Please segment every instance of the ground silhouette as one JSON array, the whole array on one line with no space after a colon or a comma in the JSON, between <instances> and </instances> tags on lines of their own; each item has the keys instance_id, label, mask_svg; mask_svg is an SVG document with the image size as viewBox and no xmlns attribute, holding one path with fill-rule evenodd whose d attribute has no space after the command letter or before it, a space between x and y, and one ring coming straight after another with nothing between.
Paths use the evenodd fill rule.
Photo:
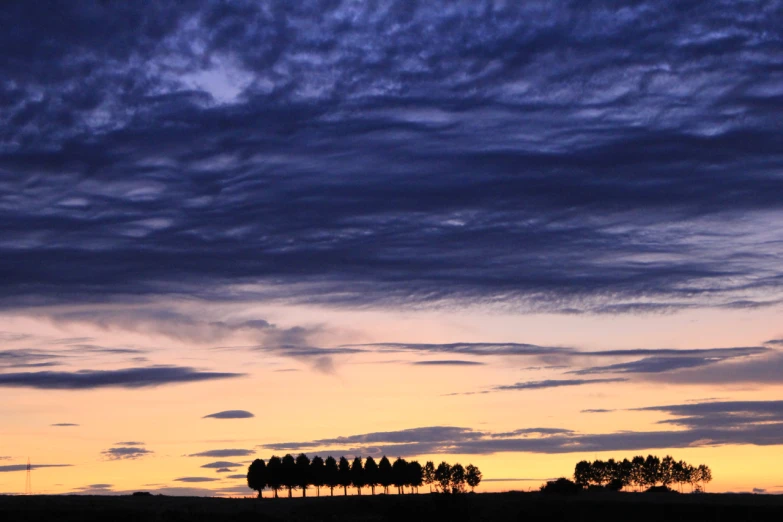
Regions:
<instances>
[{"instance_id":1,"label":"ground silhouette","mask_svg":"<svg viewBox=\"0 0 783 522\"><path fill-rule=\"evenodd\" d=\"M694 495L602 492L563 497L521 492L454 495L378 495L294 498L286 501L261 501L257 498L237 499L167 497L97 496L0 496L0 520L11 522L78 522L197 521L202 522L239 521L268 522L275 521L308 522L329 521L354 522L376 521L429 522L444 520L464 522L483 521L591 521L610 522L645 521L732 522L780 520L783 513L783 497L772 495L700 494Z\"/></svg>"}]
</instances>

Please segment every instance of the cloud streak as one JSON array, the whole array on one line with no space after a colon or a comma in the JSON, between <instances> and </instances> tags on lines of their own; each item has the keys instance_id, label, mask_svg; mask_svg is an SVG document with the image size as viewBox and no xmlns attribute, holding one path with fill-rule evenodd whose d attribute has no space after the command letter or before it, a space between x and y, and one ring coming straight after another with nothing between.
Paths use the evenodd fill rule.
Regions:
<instances>
[{"instance_id":1,"label":"cloud streak","mask_svg":"<svg viewBox=\"0 0 783 522\"><path fill-rule=\"evenodd\" d=\"M75 372L53 372L5 373L0 374L0 387L19 387L43 389L76 390L85 390L105 388L134 388L153 387L165 385L235 378L243 376L243 374L199 371L191 367L168 366L153 366L144 368L130 368L114 370L83 370Z\"/></svg>"}]
</instances>

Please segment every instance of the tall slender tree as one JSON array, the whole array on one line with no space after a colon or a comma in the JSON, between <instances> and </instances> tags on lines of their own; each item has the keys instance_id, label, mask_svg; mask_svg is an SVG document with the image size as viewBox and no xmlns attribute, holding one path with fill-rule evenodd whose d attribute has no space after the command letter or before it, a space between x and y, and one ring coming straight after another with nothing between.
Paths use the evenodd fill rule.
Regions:
<instances>
[{"instance_id":1,"label":"tall slender tree","mask_svg":"<svg viewBox=\"0 0 783 522\"><path fill-rule=\"evenodd\" d=\"M363 466L361 457L357 456L353 461L351 465L351 481L353 485L357 491L357 496L361 496L361 488L366 484L365 479L365 471Z\"/></svg>"},{"instance_id":2,"label":"tall slender tree","mask_svg":"<svg viewBox=\"0 0 783 522\"><path fill-rule=\"evenodd\" d=\"M592 467L590 462L584 460L577 463L575 467L574 476L574 480L576 484L584 488L588 486L591 481L592 477Z\"/></svg>"},{"instance_id":3,"label":"tall slender tree","mask_svg":"<svg viewBox=\"0 0 783 522\"><path fill-rule=\"evenodd\" d=\"M283 473L282 460L277 456L272 456L269 460L266 470L267 480L266 480L268 487L274 491L274 498L278 498L278 492L283 486Z\"/></svg>"},{"instance_id":4,"label":"tall slender tree","mask_svg":"<svg viewBox=\"0 0 783 522\"><path fill-rule=\"evenodd\" d=\"M383 486L385 494L388 494L388 490L389 486L393 483L393 479L392 466L388 458L384 455L379 462L378 466L379 468L379 483Z\"/></svg>"},{"instance_id":5,"label":"tall slender tree","mask_svg":"<svg viewBox=\"0 0 783 522\"><path fill-rule=\"evenodd\" d=\"M471 487L472 493L480 483L482 479L482 474L478 467L471 464L469 464L466 468L465 476L467 484Z\"/></svg>"},{"instance_id":6,"label":"tall slender tree","mask_svg":"<svg viewBox=\"0 0 783 522\"><path fill-rule=\"evenodd\" d=\"M349 461L344 457L340 457L338 468L339 483L344 489L344 496L347 496L347 488L352 485L351 468Z\"/></svg>"},{"instance_id":7,"label":"tall slender tree","mask_svg":"<svg viewBox=\"0 0 783 522\"><path fill-rule=\"evenodd\" d=\"M423 471L424 479L424 483L428 485L430 489L430 493L432 493L432 486L435 482L435 467L433 461L426 461Z\"/></svg>"},{"instance_id":8,"label":"tall slender tree","mask_svg":"<svg viewBox=\"0 0 783 522\"><path fill-rule=\"evenodd\" d=\"M364 466L364 476L365 484L371 488L371 494L375 496L375 488L379 483L379 472L378 465L371 456L366 459Z\"/></svg>"},{"instance_id":9,"label":"tall slender tree","mask_svg":"<svg viewBox=\"0 0 783 522\"><path fill-rule=\"evenodd\" d=\"M641 490L645 483L643 468L644 468L645 458L640 455L634 457L631 461L632 468L631 475L631 483L636 486L638 490Z\"/></svg>"},{"instance_id":10,"label":"tall slender tree","mask_svg":"<svg viewBox=\"0 0 783 522\"><path fill-rule=\"evenodd\" d=\"M282 476L283 486L288 489L288 497L292 499L292 492L297 486L297 470L295 458L290 454L286 454L282 459Z\"/></svg>"},{"instance_id":11,"label":"tall slender tree","mask_svg":"<svg viewBox=\"0 0 783 522\"><path fill-rule=\"evenodd\" d=\"M306 491L312 482L310 472L310 460L304 453L300 453L296 458L295 462L296 468L296 484L302 491L302 496L306 498Z\"/></svg>"},{"instance_id":12,"label":"tall slender tree","mask_svg":"<svg viewBox=\"0 0 783 522\"><path fill-rule=\"evenodd\" d=\"M247 479L248 487L258 492L258 498L262 498L262 493L267 484L266 467L264 460L260 459L255 459L248 468Z\"/></svg>"},{"instance_id":13,"label":"tall slender tree","mask_svg":"<svg viewBox=\"0 0 783 522\"><path fill-rule=\"evenodd\" d=\"M324 472L324 484L330 488L330 496L333 496L334 490L340 483L339 474L339 470L337 462L332 456L328 456L325 461Z\"/></svg>"},{"instance_id":14,"label":"tall slender tree","mask_svg":"<svg viewBox=\"0 0 783 522\"><path fill-rule=\"evenodd\" d=\"M407 482L410 487L418 494L418 488L422 485L423 481L423 469L418 461L410 461L407 466Z\"/></svg>"},{"instance_id":15,"label":"tall slender tree","mask_svg":"<svg viewBox=\"0 0 783 522\"><path fill-rule=\"evenodd\" d=\"M392 479L393 483L397 489L399 494L404 493L404 487L406 484L406 480L407 462L399 456L395 461L392 466Z\"/></svg>"},{"instance_id":16,"label":"tall slender tree","mask_svg":"<svg viewBox=\"0 0 783 522\"><path fill-rule=\"evenodd\" d=\"M661 479L660 468L660 459L656 456L648 455L642 468L642 473L645 485L652 487L656 486Z\"/></svg>"},{"instance_id":17,"label":"tall slender tree","mask_svg":"<svg viewBox=\"0 0 783 522\"><path fill-rule=\"evenodd\" d=\"M674 467L675 461L671 455L667 455L660 461L659 472L659 478L661 482L664 487L668 487L674 480Z\"/></svg>"},{"instance_id":18,"label":"tall slender tree","mask_svg":"<svg viewBox=\"0 0 783 522\"><path fill-rule=\"evenodd\" d=\"M706 490L706 484L712 481L712 474L710 468L704 464L700 464L697 469L698 469L699 480L701 481L702 485L702 490Z\"/></svg>"},{"instance_id":19,"label":"tall slender tree","mask_svg":"<svg viewBox=\"0 0 783 522\"><path fill-rule=\"evenodd\" d=\"M311 482L313 486L317 489L317 496L320 497L320 489L324 484L324 460L319 456L317 455L313 457L310 466L310 472Z\"/></svg>"}]
</instances>

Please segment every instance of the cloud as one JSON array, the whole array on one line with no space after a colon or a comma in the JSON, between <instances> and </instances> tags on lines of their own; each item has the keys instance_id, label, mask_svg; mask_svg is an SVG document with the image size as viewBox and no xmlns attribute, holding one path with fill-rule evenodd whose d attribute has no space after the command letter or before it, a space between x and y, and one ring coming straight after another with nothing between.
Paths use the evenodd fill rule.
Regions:
<instances>
[{"instance_id":1,"label":"cloud","mask_svg":"<svg viewBox=\"0 0 783 522\"><path fill-rule=\"evenodd\" d=\"M476 1L458 4L436 2L383 4L383 17L370 4L350 5L307 0L279 5L160 2L153 7L131 3L84 9L72 4L46 14L23 2L4 12L1 48L21 50L0 65L2 116L0 281L3 307L33 304L141 300L155 296L192 296L212 300L264 299L355 306L407 306L451 301L491 303L562 313L663 313L700 306L751 307L779 303L782 205L779 46L774 4L698 1L690 11L655 2L635 2L613 17L598 3Z\"/></svg>"},{"instance_id":2,"label":"cloud","mask_svg":"<svg viewBox=\"0 0 783 522\"><path fill-rule=\"evenodd\" d=\"M253 418L254 416L251 412L244 410L227 410L203 416L203 418L225 419L238 419Z\"/></svg>"},{"instance_id":3,"label":"cloud","mask_svg":"<svg viewBox=\"0 0 783 522\"><path fill-rule=\"evenodd\" d=\"M144 444L143 442L133 441L128 441L124 442L118 442L114 444L117 446L143 446Z\"/></svg>"},{"instance_id":4,"label":"cloud","mask_svg":"<svg viewBox=\"0 0 783 522\"><path fill-rule=\"evenodd\" d=\"M573 430L557 428L525 428L508 432L494 433L490 434L490 437L495 438L506 438L518 436L537 435L541 436L564 435L570 435L575 433Z\"/></svg>"},{"instance_id":5,"label":"cloud","mask_svg":"<svg viewBox=\"0 0 783 522\"><path fill-rule=\"evenodd\" d=\"M588 380L582 379L570 379L548 380L521 382L511 385L501 385L491 389L495 391L524 390L543 389L561 387L580 386L592 384L608 383L627 382L627 379L617 378L612 378L608 379L592 379Z\"/></svg>"},{"instance_id":6,"label":"cloud","mask_svg":"<svg viewBox=\"0 0 783 522\"><path fill-rule=\"evenodd\" d=\"M582 433L556 428L525 428L508 432L496 433L457 427L428 427L388 432L380 432L309 441L267 444L262 447L276 451L305 452L326 455L376 455L389 454L405 456L440 454L489 454L509 452L523 452L549 454L619 451L632 451L729 445L778 445L783 435L783 401L746 401L742 402L714 402L646 407L639 410L665 413L671 417L660 421L661 425L676 425L677 429L640 432L627 431L600 433Z\"/></svg>"},{"instance_id":7,"label":"cloud","mask_svg":"<svg viewBox=\"0 0 783 522\"><path fill-rule=\"evenodd\" d=\"M783 353L775 352L763 356L734 361L728 361L703 367L682 370L675 372L658 374L647 376L646 380L686 385L735 385L739 384L757 386L768 384L783 384Z\"/></svg>"},{"instance_id":8,"label":"cloud","mask_svg":"<svg viewBox=\"0 0 783 522\"><path fill-rule=\"evenodd\" d=\"M611 409L584 409L586 410L581 410L581 413L608 413L616 411L617 410Z\"/></svg>"},{"instance_id":9,"label":"cloud","mask_svg":"<svg viewBox=\"0 0 783 522\"><path fill-rule=\"evenodd\" d=\"M253 455L254 451L250 450L242 449L218 449L216 450L210 450L202 452L189 455L187 456L194 457L211 457L215 458L234 457L240 457L249 456Z\"/></svg>"},{"instance_id":10,"label":"cloud","mask_svg":"<svg viewBox=\"0 0 783 522\"><path fill-rule=\"evenodd\" d=\"M216 469L216 473L228 473L234 471L234 470L227 468L218 468L220 469Z\"/></svg>"},{"instance_id":11,"label":"cloud","mask_svg":"<svg viewBox=\"0 0 783 522\"><path fill-rule=\"evenodd\" d=\"M46 389L79 390L113 387L130 388L153 387L162 385L241 377L245 374L232 373L204 372L189 367L167 366L152 366L143 368L130 368L114 370L83 370L75 372L54 372L6 373L0 374L0 387L20 387Z\"/></svg>"},{"instance_id":12,"label":"cloud","mask_svg":"<svg viewBox=\"0 0 783 522\"><path fill-rule=\"evenodd\" d=\"M232 468L241 467L243 464L226 461L218 461L205 464L200 467L202 468L216 469L225 468Z\"/></svg>"},{"instance_id":13,"label":"cloud","mask_svg":"<svg viewBox=\"0 0 783 522\"><path fill-rule=\"evenodd\" d=\"M224 478L233 479L245 479L247 478L245 474L236 474L232 475L229 475Z\"/></svg>"},{"instance_id":14,"label":"cloud","mask_svg":"<svg viewBox=\"0 0 783 522\"><path fill-rule=\"evenodd\" d=\"M485 363L473 361L459 360L431 360L427 361L420 361L412 362L411 365L430 366L474 366L485 365Z\"/></svg>"},{"instance_id":15,"label":"cloud","mask_svg":"<svg viewBox=\"0 0 783 522\"><path fill-rule=\"evenodd\" d=\"M117 446L108 449L101 452L104 456L110 460L134 460L145 457L155 452L142 447L135 443L133 446Z\"/></svg>"},{"instance_id":16,"label":"cloud","mask_svg":"<svg viewBox=\"0 0 783 522\"><path fill-rule=\"evenodd\" d=\"M49 426L56 427L77 427L81 425L74 423L54 423L56 424L52 424Z\"/></svg>"},{"instance_id":17,"label":"cloud","mask_svg":"<svg viewBox=\"0 0 783 522\"><path fill-rule=\"evenodd\" d=\"M174 481L181 482L194 483L207 482L211 482L219 480L218 478L208 477L181 477L174 479Z\"/></svg>"},{"instance_id":18,"label":"cloud","mask_svg":"<svg viewBox=\"0 0 783 522\"><path fill-rule=\"evenodd\" d=\"M0 466L0 472L9 472L26 471L27 467L27 464L16 464L12 465L4 465ZM71 464L31 464L32 469L47 468L70 467L74 466Z\"/></svg>"}]
</instances>

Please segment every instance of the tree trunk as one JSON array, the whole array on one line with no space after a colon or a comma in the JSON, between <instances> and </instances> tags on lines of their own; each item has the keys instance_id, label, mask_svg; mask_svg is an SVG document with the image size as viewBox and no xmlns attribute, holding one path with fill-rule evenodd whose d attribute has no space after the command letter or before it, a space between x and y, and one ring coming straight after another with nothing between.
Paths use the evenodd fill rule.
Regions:
<instances>
[{"instance_id":1,"label":"tree trunk","mask_svg":"<svg viewBox=\"0 0 783 522\"><path fill-rule=\"evenodd\" d=\"M274 497L275 499L279 498L278 495L278 490L276 489L274 489Z\"/></svg>"},{"instance_id":2,"label":"tree trunk","mask_svg":"<svg viewBox=\"0 0 783 522\"><path fill-rule=\"evenodd\" d=\"M357 488L357 495L360 496L361 496L361 488L357 487L356 490Z\"/></svg>"},{"instance_id":3,"label":"tree trunk","mask_svg":"<svg viewBox=\"0 0 783 522\"><path fill-rule=\"evenodd\" d=\"M302 497L305 498L306 496L306 489L304 488L302 488Z\"/></svg>"},{"instance_id":4,"label":"tree trunk","mask_svg":"<svg viewBox=\"0 0 783 522\"><path fill-rule=\"evenodd\" d=\"M344 496L347 496L347 486L343 486L344 488Z\"/></svg>"},{"instance_id":5,"label":"tree trunk","mask_svg":"<svg viewBox=\"0 0 783 522\"><path fill-rule=\"evenodd\" d=\"M333 496L334 488L333 486L330 486L330 496Z\"/></svg>"},{"instance_id":6,"label":"tree trunk","mask_svg":"<svg viewBox=\"0 0 783 522\"><path fill-rule=\"evenodd\" d=\"M292 489L290 486L288 489L288 498L292 498Z\"/></svg>"}]
</instances>

